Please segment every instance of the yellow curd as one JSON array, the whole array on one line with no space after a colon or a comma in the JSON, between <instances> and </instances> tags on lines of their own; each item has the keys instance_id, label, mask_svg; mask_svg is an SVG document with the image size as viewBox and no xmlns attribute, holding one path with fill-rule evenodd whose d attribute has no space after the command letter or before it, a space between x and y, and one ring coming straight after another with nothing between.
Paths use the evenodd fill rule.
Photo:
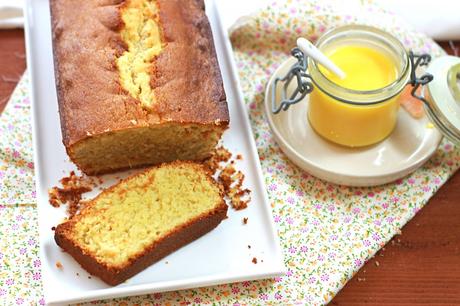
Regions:
<instances>
[{"instance_id":1,"label":"yellow curd","mask_svg":"<svg viewBox=\"0 0 460 306\"><path fill-rule=\"evenodd\" d=\"M318 134L332 142L351 147L358 147L374 144L386 138L393 130L396 124L399 105L398 99L399 94L387 100L369 105L358 102L353 105L353 101L340 101L333 93L326 94L318 84L310 95L308 117L311 125ZM323 51L332 61L346 73L346 78L341 79L330 72L322 66L317 67L325 78L337 85L338 89L344 91L346 96L347 90L351 90L356 95L357 91L362 91L364 95L371 91L379 90L395 82L398 77L398 71L397 64L393 58L381 51L369 46L354 44L343 44L331 49Z\"/></svg>"}]
</instances>

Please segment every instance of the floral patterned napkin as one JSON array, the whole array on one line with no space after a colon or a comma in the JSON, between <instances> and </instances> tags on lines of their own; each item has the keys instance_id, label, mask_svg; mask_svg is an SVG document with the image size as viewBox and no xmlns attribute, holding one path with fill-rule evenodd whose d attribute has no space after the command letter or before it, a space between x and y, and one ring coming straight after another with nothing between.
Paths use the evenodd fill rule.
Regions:
<instances>
[{"instance_id":1,"label":"floral patterned napkin","mask_svg":"<svg viewBox=\"0 0 460 306\"><path fill-rule=\"evenodd\" d=\"M32 144L31 126L30 101L28 97L28 79L26 74L22 79L12 95L12 99L3 112L0 117L0 204L35 203L35 198L34 171Z\"/></svg>"},{"instance_id":2,"label":"floral patterned napkin","mask_svg":"<svg viewBox=\"0 0 460 306\"><path fill-rule=\"evenodd\" d=\"M262 111L263 91L269 76L288 56L298 35L314 39L329 28L350 23L368 24L386 29L401 39L407 47L417 51L428 52L435 56L442 54L441 49L428 38L413 31L394 16L382 10L370 1L357 1L354 7L341 5L341 1L297 0L276 0L270 6L256 14L234 30L231 37L235 51L235 56L270 198L275 222L281 241L288 271L285 276L268 280L245 282L197 289L155 294L93 303L97 305L170 305L203 304L242 305L269 304L286 305L291 304L318 305L327 303L371 256L386 243L424 206L430 198L460 166L460 150L445 140L430 161L407 178L384 186L369 188L355 188L333 185L315 178L293 165L282 153L272 137ZM25 205L21 203L34 203L32 155L30 129L30 112L27 86L29 81L26 76L20 83L0 120L0 213L0 305L44 304L41 287L40 260L37 255L37 221L34 204Z\"/></svg>"}]
</instances>

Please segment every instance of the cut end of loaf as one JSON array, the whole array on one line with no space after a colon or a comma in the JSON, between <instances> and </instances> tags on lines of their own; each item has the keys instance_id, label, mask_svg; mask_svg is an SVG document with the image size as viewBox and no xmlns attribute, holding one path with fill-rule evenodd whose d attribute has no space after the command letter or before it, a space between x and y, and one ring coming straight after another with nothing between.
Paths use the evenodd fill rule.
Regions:
<instances>
[{"instance_id":1,"label":"cut end of loaf","mask_svg":"<svg viewBox=\"0 0 460 306\"><path fill-rule=\"evenodd\" d=\"M170 124L153 127L138 127L105 133L89 137L75 144L68 149L68 153L72 160L85 174L92 175L110 173L122 169L128 169L178 160L187 161L201 161L209 157L228 125Z\"/></svg>"}]
</instances>

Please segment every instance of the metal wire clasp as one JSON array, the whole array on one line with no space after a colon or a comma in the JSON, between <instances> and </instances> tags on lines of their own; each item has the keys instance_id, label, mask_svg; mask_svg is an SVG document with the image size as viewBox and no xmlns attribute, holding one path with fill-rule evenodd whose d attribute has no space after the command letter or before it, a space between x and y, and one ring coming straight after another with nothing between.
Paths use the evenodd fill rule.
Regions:
<instances>
[{"instance_id":1,"label":"metal wire clasp","mask_svg":"<svg viewBox=\"0 0 460 306\"><path fill-rule=\"evenodd\" d=\"M413 86L411 93L412 96L420 100L425 103L425 105L429 106L429 102L425 99L426 98L422 95L417 94L417 91L420 86L423 86L429 83L433 80L433 75L426 73L419 78L416 75L416 71L418 67L427 66L431 61L431 56L428 54L417 55L410 51L409 54L409 58L411 65L411 74L409 83Z\"/></svg>"},{"instance_id":2,"label":"metal wire clasp","mask_svg":"<svg viewBox=\"0 0 460 306\"><path fill-rule=\"evenodd\" d=\"M306 72L308 67L307 58L301 50L295 47L290 53L297 59L297 63L292 66L284 78L276 77L271 91L272 97L272 112L277 115L281 110L286 111L290 106L299 102L308 94L313 91L313 84L311 81L311 76ZM279 82L283 82L281 93L281 101L278 106L276 102L277 86ZM288 98L288 88L292 80L297 80L297 86L293 93Z\"/></svg>"},{"instance_id":3,"label":"metal wire clasp","mask_svg":"<svg viewBox=\"0 0 460 306\"><path fill-rule=\"evenodd\" d=\"M298 61L292 66L287 74L283 77L276 77L271 91L272 99L272 110L273 114L277 114L282 111L286 111L291 106L301 101L308 94L312 92L314 88L311 76L307 72L308 67L307 58L301 50L297 48L293 48L291 53ZM433 75L426 73L417 78L416 71L418 67L427 66L431 60L431 56L428 54L417 55L410 51L408 55L411 66L411 73L409 82L413 87L411 94L414 97L424 102L428 106L430 105L423 95L418 95L417 92L418 88L427 84L433 80ZM292 94L288 98L288 88L290 84L295 78L297 86ZM283 83L281 90L281 100L278 106L276 99L279 81Z\"/></svg>"}]
</instances>

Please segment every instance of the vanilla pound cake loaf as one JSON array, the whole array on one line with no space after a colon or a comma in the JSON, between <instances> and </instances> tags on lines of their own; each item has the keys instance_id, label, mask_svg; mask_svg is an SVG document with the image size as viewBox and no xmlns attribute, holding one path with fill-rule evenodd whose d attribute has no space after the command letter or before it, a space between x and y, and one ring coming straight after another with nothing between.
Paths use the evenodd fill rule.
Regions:
<instances>
[{"instance_id":1,"label":"vanilla pound cake loaf","mask_svg":"<svg viewBox=\"0 0 460 306\"><path fill-rule=\"evenodd\" d=\"M209 23L205 14L203 0L50 0L56 82L63 142L72 161L86 174L98 174L176 160L203 160L209 156L229 123L229 118L226 99Z\"/></svg>"},{"instance_id":2,"label":"vanilla pound cake loaf","mask_svg":"<svg viewBox=\"0 0 460 306\"><path fill-rule=\"evenodd\" d=\"M58 225L55 231L55 241L90 273L97 276L110 285L117 285L174 251L212 230L226 217L227 209L220 186L214 181L203 165L190 162L175 162L150 169L140 174L133 176L106 190L85 206L82 211L66 222Z\"/></svg>"}]
</instances>

